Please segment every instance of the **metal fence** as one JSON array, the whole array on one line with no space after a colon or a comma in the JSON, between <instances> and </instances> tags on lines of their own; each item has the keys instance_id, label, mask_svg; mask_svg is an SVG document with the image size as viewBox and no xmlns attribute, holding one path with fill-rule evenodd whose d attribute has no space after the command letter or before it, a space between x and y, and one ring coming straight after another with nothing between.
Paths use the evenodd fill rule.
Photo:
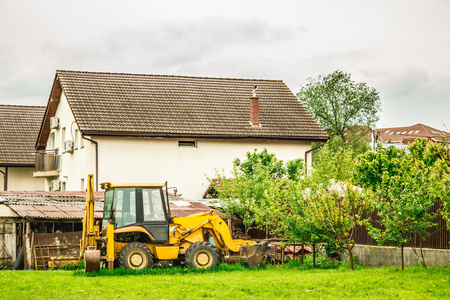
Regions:
<instances>
[{"instance_id":1,"label":"metal fence","mask_svg":"<svg viewBox=\"0 0 450 300\"><path fill-rule=\"evenodd\" d=\"M423 248L440 249L450 249L450 232L446 226L446 222L439 213L433 223L438 224L428 230L429 236L424 239L426 240L421 240L421 237L417 235L413 236L413 242L408 243L405 247L413 247L411 246L419 247L421 242ZM356 231L356 235L355 238L356 244L369 245L378 245L376 240L373 239L369 234L367 230L364 226L359 226ZM364 219L370 217L375 228L381 228L379 222L380 218L376 211L374 213L362 215ZM436 203L431 210L432 212L436 212L442 207L442 203Z\"/></svg>"},{"instance_id":2,"label":"metal fence","mask_svg":"<svg viewBox=\"0 0 450 300\"><path fill-rule=\"evenodd\" d=\"M37 151L35 154L35 171L37 172L46 171L50 171L59 170L60 162L60 156L58 153L58 149L54 150L47 150Z\"/></svg>"}]
</instances>

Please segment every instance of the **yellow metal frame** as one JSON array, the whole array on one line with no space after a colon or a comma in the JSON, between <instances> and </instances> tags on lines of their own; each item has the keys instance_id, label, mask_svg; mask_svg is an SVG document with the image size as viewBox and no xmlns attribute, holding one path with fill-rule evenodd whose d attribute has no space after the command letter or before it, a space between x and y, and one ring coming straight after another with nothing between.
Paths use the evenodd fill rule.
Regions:
<instances>
[{"instance_id":1,"label":"yellow metal frame","mask_svg":"<svg viewBox=\"0 0 450 300\"><path fill-rule=\"evenodd\" d=\"M99 227L94 225L94 180L93 175L89 173L88 177L87 188L86 203L84 213L84 217L82 221L83 230L83 234L80 246L81 247L80 256L83 257L84 251L89 248L93 249L97 249L97 244L96 240L99 236Z\"/></svg>"},{"instance_id":2,"label":"yellow metal frame","mask_svg":"<svg viewBox=\"0 0 450 300\"><path fill-rule=\"evenodd\" d=\"M161 247L155 247L154 255L159 259L166 260L173 259L177 259L179 255L179 247L173 246L165 246Z\"/></svg>"},{"instance_id":3,"label":"yellow metal frame","mask_svg":"<svg viewBox=\"0 0 450 300\"><path fill-rule=\"evenodd\" d=\"M165 185L165 183L156 182L150 183L134 183L114 182L104 182L100 184L100 185L102 189L107 189L119 187L164 187Z\"/></svg>"}]
</instances>

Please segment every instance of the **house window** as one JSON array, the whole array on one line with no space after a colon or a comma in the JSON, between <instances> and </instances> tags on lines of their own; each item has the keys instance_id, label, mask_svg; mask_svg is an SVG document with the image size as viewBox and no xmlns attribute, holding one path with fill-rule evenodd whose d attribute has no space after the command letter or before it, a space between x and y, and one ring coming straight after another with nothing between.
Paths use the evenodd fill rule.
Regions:
<instances>
[{"instance_id":1,"label":"house window","mask_svg":"<svg viewBox=\"0 0 450 300\"><path fill-rule=\"evenodd\" d=\"M48 149L54 150L56 148L55 141L55 133L53 132L49 134L51 135L50 136L48 144Z\"/></svg>"},{"instance_id":2,"label":"house window","mask_svg":"<svg viewBox=\"0 0 450 300\"><path fill-rule=\"evenodd\" d=\"M195 147L193 148L197 147L197 145L196 141L178 141L178 146L181 147Z\"/></svg>"}]
</instances>

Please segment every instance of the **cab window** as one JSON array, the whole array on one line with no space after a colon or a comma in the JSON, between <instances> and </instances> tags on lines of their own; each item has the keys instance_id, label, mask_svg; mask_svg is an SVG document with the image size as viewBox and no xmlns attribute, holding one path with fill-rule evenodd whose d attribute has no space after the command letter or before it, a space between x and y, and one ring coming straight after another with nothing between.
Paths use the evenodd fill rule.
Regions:
<instances>
[{"instance_id":1,"label":"cab window","mask_svg":"<svg viewBox=\"0 0 450 300\"><path fill-rule=\"evenodd\" d=\"M114 220L115 228L118 228L137 223L136 222L136 195L135 188L114 188Z\"/></svg>"},{"instance_id":2,"label":"cab window","mask_svg":"<svg viewBox=\"0 0 450 300\"><path fill-rule=\"evenodd\" d=\"M161 188L143 188L142 191L143 208L144 216L144 222L153 221L164 221L166 220L163 200L161 196Z\"/></svg>"},{"instance_id":3,"label":"cab window","mask_svg":"<svg viewBox=\"0 0 450 300\"><path fill-rule=\"evenodd\" d=\"M102 230L106 230L106 227L109 222L109 220L113 218L113 216L111 215L113 208L112 206L113 202L113 197L114 191L112 190L107 190L105 193L104 205L103 214L102 226Z\"/></svg>"}]
</instances>

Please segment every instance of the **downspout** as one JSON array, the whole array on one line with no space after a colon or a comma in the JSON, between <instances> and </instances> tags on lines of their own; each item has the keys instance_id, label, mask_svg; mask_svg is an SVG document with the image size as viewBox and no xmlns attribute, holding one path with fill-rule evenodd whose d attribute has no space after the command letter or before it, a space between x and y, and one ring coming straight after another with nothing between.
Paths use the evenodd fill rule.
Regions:
<instances>
[{"instance_id":1,"label":"downspout","mask_svg":"<svg viewBox=\"0 0 450 300\"><path fill-rule=\"evenodd\" d=\"M8 180L7 176L8 172L8 167L5 167L5 172L4 172L0 170L0 174L1 172L4 176L4 191L7 191L8 184Z\"/></svg>"},{"instance_id":2,"label":"downspout","mask_svg":"<svg viewBox=\"0 0 450 300\"><path fill-rule=\"evenodd\" d=\"M309 153L324 146L325 145L327 144L325 143L323 144L306 151L305 154L305 173L306 177L308 173L308 162L307 158ZM312 158L311 161L312 163Z\"/></svg>"},{"instance_id":3,"label":"downspout","mask_svg":"<svg viewBox=\"0 0 450 300\"><path fill-rule=\"evenodd\" d=\"M95 191L98 191L98 183L99 179L98 172L98 142L95 141L88 138L87 138L82 134L81 136L82 138L95 144L95 176L96 184Z\"/></svg>"}]
</instances>

